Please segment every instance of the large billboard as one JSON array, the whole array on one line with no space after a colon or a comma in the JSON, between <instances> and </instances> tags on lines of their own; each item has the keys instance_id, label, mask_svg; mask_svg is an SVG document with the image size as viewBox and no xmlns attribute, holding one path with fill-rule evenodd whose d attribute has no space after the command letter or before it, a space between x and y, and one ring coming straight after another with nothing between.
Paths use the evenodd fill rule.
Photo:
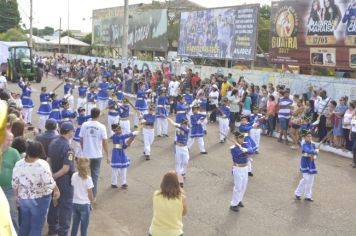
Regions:
<instances>
[{"instance_id":1,"label":"large billboard","mask_svg":"<svg viewBox=\"0 0 356 236\"><path fill-rule=\"evenodd\" d=\"M178 54L182 56L200 57L221 59L255 60L256 51L258 16L259 5L244 5L225 8L220 8L186 12L181 12L180 25L180 33L178 47Z\"/></svg>"},{"instance_id":2,"label":"large billboard","mask_svg":"<svg viewBox=\"0 0 356 236\"><path fill-rule=\"evenodd\" d=\"M270 39L270 59L271 63L276 63L306 66L327 67L332 67L340 69L348 69L356 67L356 55L355 51L356 43L356 0L305 0L293 1L289 0L285 1L272 2L272 9Z\"/></svg>"},{"instance_id":3,"label":"large billboard","mask_svg":"<svg viewBox=\"0 0 356 236\"><path fill-rule=\"evenodd\" d=\"M130 49L143 50L147 50L166 51L167 47L167 9L163 9L144 11L140 12L135 10L130 10L128 40L128 46ZM122 42L124 17L123 7L112 8L93 10L93 41L94 45L100 46L121 47Z\"/></svg>"}]
</instances>

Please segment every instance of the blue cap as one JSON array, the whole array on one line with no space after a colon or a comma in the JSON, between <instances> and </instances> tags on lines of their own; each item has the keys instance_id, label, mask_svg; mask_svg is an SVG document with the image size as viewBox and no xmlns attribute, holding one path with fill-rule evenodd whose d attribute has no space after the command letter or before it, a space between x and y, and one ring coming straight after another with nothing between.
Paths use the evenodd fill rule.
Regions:
<instances>
[{"instance_id":1,"label":"blue cap","mask_svg":"<svg viewBox=\"0 0 356 236\"><path fill-rule=\"evenodd\" d=\"M60 130L63 131L68 131L73 130L73 131L75 130L73 124L70 122L65 122L61 124Z\"/></svg>"}]
</instances>

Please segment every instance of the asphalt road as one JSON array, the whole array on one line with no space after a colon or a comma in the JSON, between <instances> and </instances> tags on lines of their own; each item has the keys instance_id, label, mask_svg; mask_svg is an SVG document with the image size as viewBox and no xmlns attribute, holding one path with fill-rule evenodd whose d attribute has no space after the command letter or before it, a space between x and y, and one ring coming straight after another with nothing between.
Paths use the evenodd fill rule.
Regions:
<instances>
[{"instance_id":1,"label":"asphalt road","mask_svg":"<svg viewBox=\"0 0 356 236\"><path fill-rule=\"evenodd\" d=\"M185 184L185 190L187 195L188 213L184 218L184 235L204 236L263 235L356 235L356 170L350 167L350 160L329 153L321 152L317 162L319 173L316 177L313 192L314 203L294 200L294 191L301 177L299 170L300 151L291 150L288 146L278 143L277 139L262 137L261 142L260 154L254 156L253 169L254 177L250 177L244 201L245 207L236 213L229 210L229 204L232 196L233 180L231 172L231 160L228 142L224 144L218 143L218 124L209 124L205 144L209 155L200 155L197 141L190 152L190 160L187 177ZM114 190L110 188L111 169L103 160L102 164L97 205L91 215L89 230L90 235L97 236L105 235L142 236L147 234L152 218L152 193L159 188L160 182L164 173L174 168L173 126L169 126L170 138L156 138L152 147L151 160L147 162L142 155L143 148L142 137L139 136L127 151L128 155L131 159L131 165L128 170L128 190ZM38 105L40 86L47 86L50 91L60 82L56 79L51 78L39 84L33 84L34 92L32 96ZM9 88L13 91L20 91L16 84L9 84ZM34 110L34 124L37 124L36 106ZM63 87L56 91L62 95ZM107 124L106 115L101 120Z\"/></svg>"}]
</instances>

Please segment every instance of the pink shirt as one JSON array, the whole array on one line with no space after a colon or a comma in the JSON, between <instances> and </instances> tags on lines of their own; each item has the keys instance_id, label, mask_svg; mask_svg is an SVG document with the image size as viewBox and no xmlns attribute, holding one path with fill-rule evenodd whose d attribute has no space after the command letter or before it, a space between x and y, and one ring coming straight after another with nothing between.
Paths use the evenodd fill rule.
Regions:
<instances>
[{"instance_id":1,"label":"pink shirt","mask_svg":"<svg viewBox=\"0 0 356 236\"><path fill-rule=\"evenodd\" d=\"M275 101L268 101L267 104L267 114L271 115L275 115L276 111L276 107L277 105Z\"/></svg>"}]
</instances>

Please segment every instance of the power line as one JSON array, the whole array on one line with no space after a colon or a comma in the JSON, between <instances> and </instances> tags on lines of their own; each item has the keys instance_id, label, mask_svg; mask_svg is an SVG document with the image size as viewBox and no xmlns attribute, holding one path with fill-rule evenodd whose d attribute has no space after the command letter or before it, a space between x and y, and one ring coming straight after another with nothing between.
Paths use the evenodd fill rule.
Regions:
<instances>
[{"instance_id":1,"label":"power line","mask_svg":"<svg viewBox=\"0 0 356 236\"><path fill-rule=\"evenodd\" d=\"M1 18L7 19L16 20L20 18L17 18L5 16L0 15Z\"/></svg>"}]
</instances>

